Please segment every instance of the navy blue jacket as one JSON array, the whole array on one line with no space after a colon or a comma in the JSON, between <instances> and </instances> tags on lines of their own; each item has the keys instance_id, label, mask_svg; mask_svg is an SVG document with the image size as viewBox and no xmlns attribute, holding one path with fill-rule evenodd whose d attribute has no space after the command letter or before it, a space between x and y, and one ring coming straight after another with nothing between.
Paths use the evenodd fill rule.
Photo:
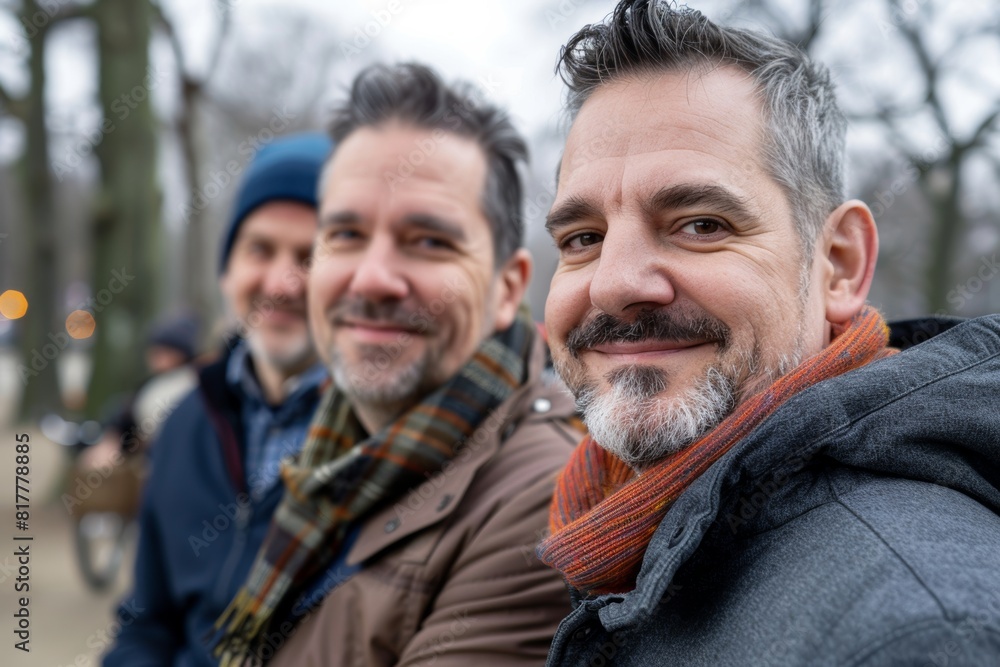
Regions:
<instances>
[{"instance_id":1,"label":"navy blue jacket","mask_svg":"<svg viewBox=\"0 0 1000 667\"><path fill-rule=\"evenodd\" d=\"M970 321L928 320L894 328L894 345L911 349L803 391L780 408L693 483L672 506L650 542L634 592L583 600L559 628L549 656L548 666L751 665L977 666L1000 665L1000 315Z\"/></svg>"},{"instance_id":2,"label":"navy blue jacket","mask_svg":"<svg viewBox=\"0 0 1000 667\"><path fill-rule=\"evenodd\" d=\"M258 501L251 500L243 467L243 439L240 419L242 395L225 381L228 356L200 371L200 388L186 397L169 417L153 449L152 466L140 516L140 531L133 592L123 600L117 614L123 630L103 662L106 667L199 667L217 664L205 643L217 619L244 582L269 527L270 519L284 491L283 484L276 484ZM318 400L318 392L312 392L302 408L311 414Z\"/></svg>"}]
</instances>

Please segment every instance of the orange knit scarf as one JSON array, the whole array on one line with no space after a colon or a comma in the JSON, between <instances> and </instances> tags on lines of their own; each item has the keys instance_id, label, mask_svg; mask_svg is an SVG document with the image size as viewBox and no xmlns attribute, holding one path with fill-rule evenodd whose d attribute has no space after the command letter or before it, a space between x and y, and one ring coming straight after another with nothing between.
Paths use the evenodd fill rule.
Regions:
<instances>
[{"instance_id":1,"label":"orange knit scarf","mask_svg":"<svg viewBox=\"0 0 1000 667\"><path fill-rule=\"evenodd\" d=\"M790 373L778 379L769 388L743 402L713 430L682 451L664 458L638 477L621 460L605 451L588 437L577 448L559 479L550 513L551 536L539 545L539 557L547 564L562 572L571 586L586 594L622 593L633 589L648 544L671 505L696 478L793 395L815 384L857 368L893 352L887 347L888 327L878 311L866 306L824 350L803 362Z\"/></svg>"}]
</instances>

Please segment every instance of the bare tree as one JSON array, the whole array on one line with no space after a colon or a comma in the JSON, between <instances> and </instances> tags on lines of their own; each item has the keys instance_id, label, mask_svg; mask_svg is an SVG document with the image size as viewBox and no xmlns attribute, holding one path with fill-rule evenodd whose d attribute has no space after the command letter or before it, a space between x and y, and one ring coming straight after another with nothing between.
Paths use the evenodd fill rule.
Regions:
<instances>
[{"instance_id":1,"label":"bare tree","mask_svg":"<svg viewBox=\"0 0 1000 667\"><path fill-rule=\"evenodd\" d=\"M335 55L336 42L330 38L330 30L309 14L284 8L272 8L239 14L227 0L217 0L215 9L218 17L207 65L198 74L192 66L181 35L183 27L162 4L154 5L158 25L169 41L181 78L181 101L172 128L180 146L184 168L184 191L181 202L172 202L170 209L178 211L182 220L184 276L182 288L183 302L195 308L204 321L211 321L218 301L212 288L216 258L207 252L217 244L218 219L224 212L247 163L259 147L277 135L305 127L313 129L319 124L315 117ZM246 30L255 20L266 25L266 47L257 36L247 36Z\"/></svg>"},{"instance_id":2,"label":"bare tree","mask_svg":"<svg viewBox=\"0 0 1000 667\"><path fill-rule=\"evenodd\" d=\"M800 24L794 21L784 9L777 6L768 0L745 0L738 9L739 13L752 15L768 24L776 35L797 45L806 52L811 52L814 44L819 36L824 23L831 15L830 0L804 0L806 8L806 21ZM847 3L841 3L841 8Z\"/></svg>"},{"instance_id":3,"label":"bare tree","mask_svg":"<svg viewBox=\"0 0 1000 667\"><path fill-rule=\"evenodd\" d=\"M56 309L56 283L53 268L59 259L57 255L55 217L53 206L54 189L49 160L49 139L46 126L47 110L45 95L46 78L45 63L45 49L47 37L53 28L66 21L88 16L88 8L68 3L53 11L43 7L35 0L24 0L18 6L8 2L7 7L15 10L27 43L27 69L30 83L24 96L15 96L0 84L0 110L4 115L17 119L24 128L26 146L19 169L23 183L25 216L16 232L16 242L22 253L29 303L29 314L23 320L21 342L23 364L19 371L26 388L22 398L22 413L55 407L58 395L57 377L49 355L44 355L45 346L65 339Z\"/></svg>"},{"instance_id":4,"label":"bare tree","mask_svg":"<svg viewBox=\"0 0 1000 667\"><path fill-rule=\"evenodd\" d=\"M882 4L817 0L799 0L806 19L797 23L789 9L793 3L776 0L745 0L731 5L727 16L762 24L834 66L842 84L841 99L855 126L875 128L886 146L897 153L905 164L902 175L888 168L889 160L884 156L880 165L864 168L871 178L880 175L891 182L890 186L863 185L861 189L881 196L871 204L887 227L902 226L908 238L926 238L926 253L909 253L905 261L923 260L919 273L926 312L948 312L956 310L954 291L960 248L969 234L969 203L974 185L968 170L975 160L985 158L994 162L1000 179L1000 156L994 142L1000 129L1000 84L980 77L976 89L993 97L971 129L961 127L956 120L961 105L944 91L958 77L976 77L983 69L976 52L990 54L1000 47L1000 6L992 5L987 19L954 20L969 8L933 0L884 0ZM922 92L901 101L900 86L866 80L869 71L890 59L905 82L918 81ZM840 43L823 37L848 20L878 31L876 39L865 42L855 31L852 42ZM921 196L922 212L913 217L913 206L888 208L902 197ZM928 136L937 138L930 148Z\"/></svg>"},{"instance_id":5,"label":"bare tree","mask_svg":"<svg viewBox=\"0 0 1000 667\"><path fill-rule=\"evenodd\" d=\"M968 172L970 162L984 152L997 156L990 143L1000 130L1000 89L993 89L991 109L979 118L970 131L961 132L955 119L957 107L946 103L948 96L944 91L946 71L955 71L956 60L973 57L968 47L984 39L1000 46L1000 7L986 22L958 29L943 47L931 48L930 30L941 17L941 8L931 3L902 5L899 0L888 0L891 22L884 25L886 33L898 33L916 65L915 69L924 92L913 104L878 99L867 119L877 122L884 130L890 143L917 172L917 186L928 204L932 221L928 263L925 269L925 294L930 311L949 311L955 304L947 298L955 282L954 270L957 249L968 233L969 211L965 204L971 185ZM925 142L916 141L909 129L919 117L929 118L939 139L938 145L928 152Z\"/></svg>"},{"instance_id":6,"label":"bare tree","mask_svg":"<svg viewBox=\"0 0 1000 667\"><path fill-rule=\"evenodd\" d=\"M93 372L88 393L87 412L96 416L108 398L118 392L132 389L145 372L140 351L141 335L157 313L161 300L162 238L160 219L160 197L157 180L157 125L149 100L161 77L150 67L149 50L152 18L149 2L130 0L96 0L91 9L98 36L99 102L104 113L100 140L94 151L101 167L101 190L92 223L92 287L100 305L93 354ZM108 293L113 297L105 306L100 295Z\"/></svg>"},{"instance_id":7,"label":"bare tree","mask_svg":"<svg viewBox=\"0 0 1000 667\"><path fill-rule=\"evenodd\" d=\"M197 74L190 64L176 24L159 1L151 3L157 26L169 41L179 74L180 82L180 104L173 126L182 154L186 189L193 197L204 180L205 157L199 148L201 133L198 121L200 108L211 97L210 82L217 69L231 25L230 3L225 0L216 0L215 6L219 19L219 26L214 38L208 65L203 73ZM208 264L205 248L206 207L187 206L184 217L183 250L186 267L182 281L182 295L184 302L198 314L202 320L207 321L212 311L212 304L205 286L211 283L204 269Z\"/></svg>"}]
</instances>

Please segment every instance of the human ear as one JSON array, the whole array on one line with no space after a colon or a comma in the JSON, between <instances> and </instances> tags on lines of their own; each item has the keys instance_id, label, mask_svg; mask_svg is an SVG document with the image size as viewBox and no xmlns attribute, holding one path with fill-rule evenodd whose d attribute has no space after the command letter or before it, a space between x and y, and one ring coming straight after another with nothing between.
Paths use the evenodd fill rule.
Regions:
<instances>
[{"instance_id":1,"label":"human ear","mask_svg":"<svg viewBox=\"0 0 1000 667\"><path fill-rule=\"evenodd\" d=\"M494 304L495 322L495 331L501 331L507 329L514 321L530 280L533 266L532 258L528 250L519 247L504 263L498 273Z\"/></svg>"},{"instance_id":2,"label":"human ear","mask_svg":"<svg viewBox=\"0 0 1000 667\"><path fill-rule=\"evenodd\" d=\"M822 287L826 320L833 324L844 324L860 311L864 305L870 290L878 253L878 233L872 214L867 205L858 200L852 200L844 203L831 213L825 222L822 237L821 259L825 264Z\"/></svg>"}]
</instances>

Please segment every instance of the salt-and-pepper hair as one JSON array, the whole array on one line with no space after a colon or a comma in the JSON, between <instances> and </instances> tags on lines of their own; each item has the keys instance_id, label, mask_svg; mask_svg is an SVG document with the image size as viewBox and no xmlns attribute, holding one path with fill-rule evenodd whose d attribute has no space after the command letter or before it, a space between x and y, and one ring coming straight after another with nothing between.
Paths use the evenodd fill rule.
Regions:
<instances>
[{"instance_id":1,"label":"salt-and-pepper hair","mask_svg":"<svg viewBox=\"0 0 1000 667\"><path fill-rule=\"evenodd\" d=\"M469 83L446 84L433 69L417 63L391 65L375 64L361 71L353 81L347 99L333 111L329 131L336 146L358 128L379 126L392 121L400 121L422 129L441 130L474 140L484 152L487 171L482 197L482 210L492 229L496 268L523 245L524 227L522 213L523 188L520 170L528 159L527 143L514 127L507 112L485 100L481 92ZM319 184L322 189L329 174L325 172Z\"/></svg>"},{"instance_id":2,"label":"salt-and-pepper hair","mask_svg":"<svg viewBox=\"0 0 1000 667\"><path fill-rule=\"evenodd\" d=\"M567 108L572 121L591 94L603 84L626 77L731 65L747 72L755 81L760 94L765 122L762 164L785 192L800 234L805 257L810 259L812 248L827 216L844 201L844 175L846 118L839 109L829 71L791 43L759 33L717 25L695 10L659 0L623 0L604 23L585 26L563 46L556 69L569 88Z\"/></svg>"}]
</instances>

